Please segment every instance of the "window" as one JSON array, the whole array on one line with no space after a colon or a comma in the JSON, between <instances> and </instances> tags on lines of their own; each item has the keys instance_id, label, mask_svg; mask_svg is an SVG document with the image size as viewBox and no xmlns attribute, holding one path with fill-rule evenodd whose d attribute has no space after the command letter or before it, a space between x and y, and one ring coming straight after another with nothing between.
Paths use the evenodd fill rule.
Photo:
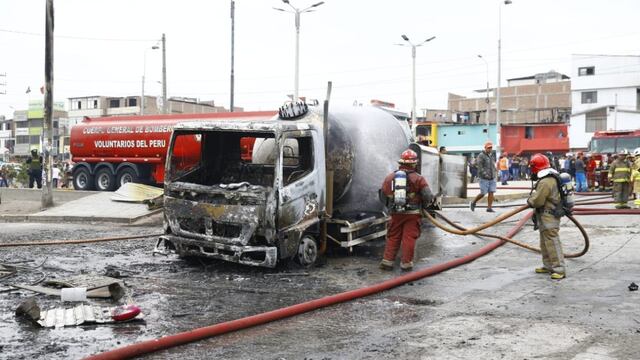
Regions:
<instances>
[{"instance_id":1,"label":"window","mask_svg":"<svg viewBox=\"0 0 640 360\"><path fill-rule=\"evenodd\" d=\"M77 104L76 109L80 110L81 108L82 110L82 102L80 101L75 102L77 103L76 106Z\"/></svg>"},{"instance_id":2,"label":"window","mask_svg":"<svg viewBox=\"0 0 640 360\"><path fill-rule=\"evenodd\" d=\"M285 186L294 182L310 173L313 168L313 144L311 136L304 137L289 138L285 140L283 148L283 182Z\"/></svg>"},{"instance_id":3,"label":"window","mask_svg":"<svg viewBox=\"0 0 640 360\"><path fill-rule=\"evenodd\" d=\"M578 70L578 75L581 76L587 76L594 75L595 73L595 67L593 66L589 66L591 67L580 67Z\"/></svg>"},{"instance_id":4,"label":"window","mask_svg":"<svg viewBox=\"0 0 640 360\"><path fill-rule=\"evenodd\" d=\"M29 142L32 144L39 144L40 142L40 135L30 135L29 138Z\"/></svg>"},{"instance_id":5,"label":"window","mask_svg":"<svg viewBox=\"0 0 640 360\"><path fill-rule=\"evenodd\" d=\"M116 108L120 107L120 99L109 99L109 108Z\"/></svg>"},{"instance_id":6,"label":"window","mask_svg":"<svg viewBox=\"0 0 640 360\"><path fill-rule=\"evenodd\" d=\"M533 139L534 137L534 128L531 126L525 126L525 139Z\"/></svg>"},{"instance_id":7,"label":"window","mask_svg":"<svg viewBox=\"0 0 640 360\"><path fill-rule=\"evenodd\" d=\"M28 124L29 125L27 121L22 121L24 122L15 122L15 127L18 128L28 128Z\"/></svg>"},{"instance_id":8,"label":"window","mask_svg":"<svg viewBox=\"0 0 640 360\"><path fill-rule=\"evenodd\" d=\"M582 104L586 104L597 103L597 91L589 91L585 92L581 92L581 102Z\"/></svg>"},{"instance_id":9,"label":"window","mask_svg":"<svg viewBox=\"0 0 640 360\"><path fill-rule=\"evenodd\" d=\"M484 134L488 133L488 129L487 128L483 128L483 133L486 133Z\"/></svg>"},{"instance_id":10,"label":"window","mask_svg":"<svg viewBox=\"0 0 640 360\"><path fill-rule=\"evenodd\" d=\"M96 109L98 108L98 101L99 100L95 99L93 101L93 108Z\"/></svg>"},{"instance_id":11,"label":"window","mask_svg":"<svg viewBox=\"0 0 640 360\"><path fill-rule=\"evenodd\" d=\"M640 88L637 88L636 91L636 110L640 110Z\"/></svg>"},{"instance_id":12,"label":"window","mask_svg":"<svg viewBox=\"0 0 640 360\"><path fill-rule=\"evenodd\" d=\"M18 135L20 136L16 136L16 144L29 144L29 136L27 135Z\"/></svg>"},{"instance_id":13,"label":"window","mask_svg":"<svg viewBox=\"0 0 640 360\"><path fill-rule=\"evenodd\" d=\"M585 120L585 132L592 133L596 131L602 131L606 130L607 118L607 110L603 108L595 111L587 112Z\"/></svg>"},{"instance_id":14,"label":"window","mask_svg":"<svg viewBox=\"0 0 640 360\"><path fill-rule=\"evenodd\" d=\"M29 127L34 128L39 127L39 128L43 127L44 120L42 119L31 119L33 120L29 120Z\"/></svg>"},{"instance_id":15,"label":"window","mask_svg":"<svg viewBox=\"0 0 640 360\"><path fill-rule=\"evenodd\" d=\"M130 98L128 100L127 98L128 105L126 106L137 106L137 99L135 98Z\"/></svg>"},{"instance_id":16,"label":"window","mask_svg":"<svg viewBox=\"0 0 640 360\"><path fill-rule=\"evenodd\" d=\"M458 135L464 135L465 131L464 133L464 130L460 130L456 133L458 133Z\"/></svg>"}]
</instances>

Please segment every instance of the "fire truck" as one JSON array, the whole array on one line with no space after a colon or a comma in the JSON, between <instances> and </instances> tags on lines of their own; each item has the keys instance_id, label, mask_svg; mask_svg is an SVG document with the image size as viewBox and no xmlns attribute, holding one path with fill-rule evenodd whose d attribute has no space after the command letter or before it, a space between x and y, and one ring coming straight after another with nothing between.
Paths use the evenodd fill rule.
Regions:
<instances>
[{"instance_id":1,"label":"fire truck","mask_svg":"<svg viewBox=\"0 0 640 360\"><path fill-rule=\"evenodd\" d=\"M590 159L585 163L589 188L593 189L604 190L610 188L608 177L608 170L609 164L612 160L612 156L625 149L631 152L640 146L640 130L627 130L623 131L596 131L589 144L588 154L590 155Z\"/></svg>"},{"instance_id":2,"label":"fire truck","mask_svg":"<svg viewBox=\"0 0 640 360\"><path fill-rule=\"evenodd\" d=\"M173 127L180 122L233 120L263 121L276 115L275 111L253 112L157 115L86 118L80 123L72 128L70 136L70 148L74 165L72 176L74 188L78 190L88 190L111 191L115 190L125 183L130 182L153 184L162 184L164 180L164 170L167 151ZM200 140L196 137L190 137L177 147L176 151L180 151L185 162L182 166L188 167L190 159L194 161L200 156ZM241 140L242 159L250 159L253 146L252 139L248 138Z\"/></svg>"}]
</instances>

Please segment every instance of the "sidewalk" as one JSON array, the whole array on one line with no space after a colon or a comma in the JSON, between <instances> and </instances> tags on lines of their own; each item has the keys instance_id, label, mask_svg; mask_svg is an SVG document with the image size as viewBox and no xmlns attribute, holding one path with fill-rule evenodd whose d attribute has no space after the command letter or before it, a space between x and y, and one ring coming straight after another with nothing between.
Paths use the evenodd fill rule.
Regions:
<instances>
[{"instance_id":1,"label":"sidewalk","mask_svg":"<svg viewBox=\"0 0 640 360\"><path fill-rule=\"evenodd\" d=\"M494 195L494 202L497 203L521 199L526 199L530 193L532 184L530 180L523 181L511 181L506 185L501 185L498 183L496 192ZM480 193L479 187L479 183L469 183L467 190L467 199L459 198L447 197L443 200L443 204L467 204ZM487 200L487 196L484 196L477 204L486 204Z\"/></svg>"}]
</instances>

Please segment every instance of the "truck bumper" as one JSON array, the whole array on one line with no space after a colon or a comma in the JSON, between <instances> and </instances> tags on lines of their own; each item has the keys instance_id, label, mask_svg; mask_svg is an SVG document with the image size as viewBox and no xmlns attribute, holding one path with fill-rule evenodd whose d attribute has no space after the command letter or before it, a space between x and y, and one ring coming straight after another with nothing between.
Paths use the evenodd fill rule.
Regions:
<instances>
[{"instance_id":1,"label":"truck bumper","mask_svg":"<svg viewBox=\"0 0 640 360\"><path fill-rule=\"evenodd\" d=\"M218 259L247 265L274 268L277 262L277 248L268 246L242 246L222 244L204 240L191 239L173 235L164 235L159 238L153 253L166 254L169 250L173 250L180 256L199 256Z\"/></svg>"}]
</instances>

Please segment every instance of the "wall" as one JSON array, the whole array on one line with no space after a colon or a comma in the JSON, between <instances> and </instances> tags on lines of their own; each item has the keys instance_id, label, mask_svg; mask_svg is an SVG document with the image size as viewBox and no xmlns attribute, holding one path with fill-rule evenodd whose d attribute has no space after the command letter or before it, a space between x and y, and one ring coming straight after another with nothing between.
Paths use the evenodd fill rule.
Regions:
<instances>
[{"instance_id":1,"label":"wall","mask_svg":"<svg viewBox=\"0 0 640 360\"><path fill-rule=\"evenodd\" d=\"M503 151L512 154L544 152L550 151L556 153L565 153L569 150L568 127L566 124L552 124L548 125L515 125L505 126L501 128L501 139ZM526 137L527 127L531 133L531 138Z\"/></svg>"},{"instance_id":2,"label":"wall","mask_svg":"<svg viewBox=\"0 0 640 360\"><path fill-rule=\"evenodd\" d=\"M496 134L496 128L493 124L489 126L488 134L482 131L487 127L483 124L468 124L464 125L438 125L437 146L445 146L450 153L479 152L483 150L484 144L488 139L495 142Z\"/></svg>"}]
</instances>

